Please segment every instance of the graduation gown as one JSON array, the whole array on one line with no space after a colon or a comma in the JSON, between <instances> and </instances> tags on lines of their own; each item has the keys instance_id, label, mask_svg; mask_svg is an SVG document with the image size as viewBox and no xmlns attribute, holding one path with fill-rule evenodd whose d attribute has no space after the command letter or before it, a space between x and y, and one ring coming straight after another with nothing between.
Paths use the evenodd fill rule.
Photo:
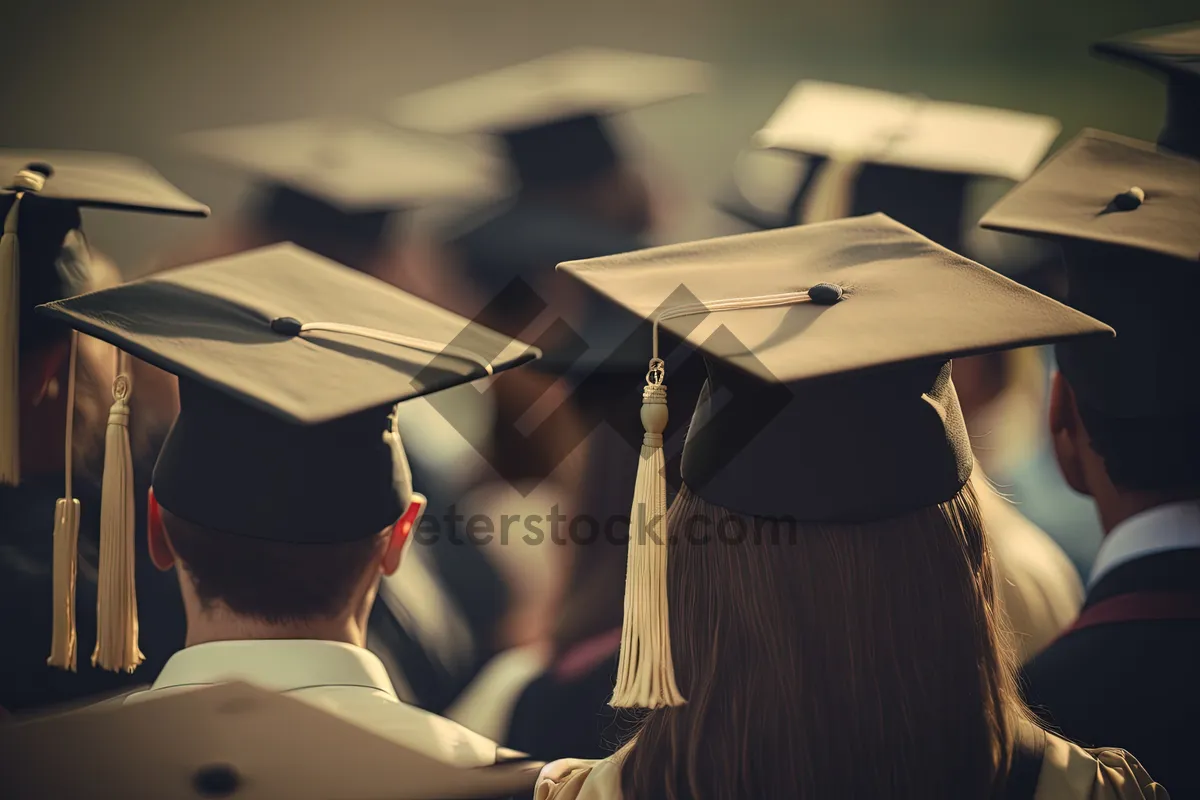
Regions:
<instances>
[{"instance_id":1,"label":"graduation gown","mask_svg":"<svg viewBox=\"0 0 1200 800\"><path fill-rule=\"evenodd\" d=\"M1156 783L1133 756L1121 750L1111 749L1086 750L1056 736L1047 735L1036 782L1013 781L1006 800L1170 800L1166 790ZM620 800L621 753L602 761L564 760L551 763L542 769L535 791L535 800Z\"/></svg>"},{"instance_id":2,"label":"graduation gown","mask_svg":"<svg viewBox=\"0 0 1200 800\"><path fill-rule=\"evenodd\" d=\"M1106 741L1129 749L1178 797L1200 797L1200 776L1195 767L1195 752L1200 743L1200 685L1200 614L1194 613L1200 606L1200 549L1182 549L1148 554L1115 567L1090 587L1080 622L1023 669L1022 683L1028 704L1051 725L1073 739L1089 746ZM1105 616L1105 609L1130 597L1161 598L1185 613L1191 597L1192 613L1172 614L1170 608L1150 608L1139 618L1121 619L1119 613Z\"/></svg>"}]
</instances>

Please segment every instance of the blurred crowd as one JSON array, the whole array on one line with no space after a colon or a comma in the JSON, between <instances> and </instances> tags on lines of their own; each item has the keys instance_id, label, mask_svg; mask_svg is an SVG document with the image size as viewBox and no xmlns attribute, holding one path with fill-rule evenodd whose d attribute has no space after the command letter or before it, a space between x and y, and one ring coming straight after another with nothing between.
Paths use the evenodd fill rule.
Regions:
<instances>
[{"instance_id":1,"label":"blurred crowd","mask_svg":"<svg viewBox=\"0 0 1200 800\"><path fill-rule=\"evenodd\" d=\"M720 69L694 60L598 48L571 48L395 98L370 114L294 119L191 132L171 146L250 183L240 206L211 209L130 155L44 149L0 149L0 337L0 738L20 796L232 796L249 789L300 797L826 797L1151 798L1200 796L1192 752L1200 659L1200 411L1186 375L1196 339L1190 306L1200 246L1200 31L1194 24L1099 42L1094 51L1168 87L1157 142L1064 127L1050 116L802 78L730 163L709 229L693 243L666 244L670 172L631 136L626 115L651 106L702 104ZM131 282L85 234L92 213L195 217ZM690 541L691 520L751 525L756 535L705 547Z\"/></svg>"}]
</instances>

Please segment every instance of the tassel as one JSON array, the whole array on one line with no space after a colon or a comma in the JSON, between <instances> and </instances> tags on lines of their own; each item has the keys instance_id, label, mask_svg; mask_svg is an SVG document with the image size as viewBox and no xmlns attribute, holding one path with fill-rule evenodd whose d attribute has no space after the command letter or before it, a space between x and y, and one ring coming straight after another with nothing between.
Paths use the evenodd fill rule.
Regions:
<instances>
[{"instance_id":1,"label":"tassel","mask_svg":"<svg viewBox=\"0 0 1200 800\"><path fill-rule=\"evenodd\" d=\"M129 435L129 395L131 390L130 379L121 368L122 355L118 352L118 373L113 386L114 400L107 425L102 489L99 573L96 644L91 664L112 671L131 672L145 659L138 646L138 626L135 581L133 469Z\"/></svg>"},{"instance_id":2,"label":"tassel","mask_svg":"<svg viewBox=\"0 0 1200 800\"><path fill-rule=\"evenodd\" d=\"M686 704L676 682L670 636L667 579L666 481L663 437L668 417L664 362L659 357L659 323L680 317L724 311L777 307L804 302L835 303L843 298L842 287L830 284L819 284L811 289L689 303L667 309L654 318L652 329L652 354L643 395L641 417L645 431L631 510L622 635L617 681L610 706L654 708Z\"/></svg>"},{"instance_id":3,"label":"tassel","mask_svg":"<svg viewBox=\"0 0 1200 800\"><path fill-rule=\"evenodd\" d=\"M46 176L31 170L20 170L10 183L17 191L4 222L3 233L0 237L0 485L18 485L20 481L19 373L20 265L18 235L19 207L25 192L39 193L44 187Z\"/></svg>"},{"instance_id":4,"label":"tassel","mask_svg":"<svg viewBox=\"0 0 1200 800\"><path fill-rule=\"evenodd\" d=\"M73 436L76 366L78 343L78 332L72 332L69 362L65 440L65 497L57 501L53 534L53 621L51 651L47 661L48 665L75 672L76 668L76 648L75 597L80 507L79 500L73 498L72 482L73 468Z\"/></svg>"},{"instance_id":5,"label":"tassel","mask_svg":"<svg viewBox=\"0 0 1200 800\"><path fill-rule=\"evenodd\" d=\"M662 385L663 361L654 358L643 394L641 417L645 431L638 469L630 518L631 522L624 605L624 617L617 681L610 706L652 708L682 705L686 702L677 688L670 641L667 589L667 555L665 461L663 451L663 435L667 422L666 387Z\"/></svg>"}]
</instances>

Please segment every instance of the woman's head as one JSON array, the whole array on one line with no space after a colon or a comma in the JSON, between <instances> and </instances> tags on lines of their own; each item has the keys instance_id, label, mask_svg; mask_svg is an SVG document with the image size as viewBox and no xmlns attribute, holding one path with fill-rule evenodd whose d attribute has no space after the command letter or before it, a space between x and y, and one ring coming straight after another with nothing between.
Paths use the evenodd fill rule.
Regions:
<instances>
[{"instance_id":1,"label":"woman's head","mask_svg":"<svg viewBox=\"0 0 1200 800\"><path fill-rule=\"evenodd\" d=\"M992 567L977 504L969 486L948 502L887 520L860 524L809 524L742 516L709 504L685 488L669 512L671 541L668 587L674 662L686 705L650 712L625 769L626 790L629 797L858 797L907 796L919 786L927 796L989 796L1008 753L1006 712L1014 693L1011 668L998 641Z\"/></svg>"}]
</instances>

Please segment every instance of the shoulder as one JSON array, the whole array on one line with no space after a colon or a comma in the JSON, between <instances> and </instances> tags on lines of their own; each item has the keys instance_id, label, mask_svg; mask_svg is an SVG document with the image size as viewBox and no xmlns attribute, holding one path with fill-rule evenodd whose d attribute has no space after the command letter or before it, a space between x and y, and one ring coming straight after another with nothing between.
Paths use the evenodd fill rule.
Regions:
<instances>
[{"instance_id":1,"label":"shoulder","mask_svg":"<svg viewBox=\"0 0 1200 800\"><path fill-rule=\"evenodd\" d=\"M494 740L473 731L454 721L402 702L383 692L360 687L334 686L290 691L291 696L363 727L378 735L440 761L457 766L474 767L495 764L501 755L500 747Z\"/></svg>"},{"instance_id":2,"label":"shoulder","mask_svg":"<svg viewBox=\"0 0 1200 800\"><path fill-rule=\"evenodd\" d=\"M1034 800L1170 800L1165 787L1155 782L1133 755L1123 750L1108 748L1085 749L1052 734L1048 734L1045 755Z\"/></svg>"},{"instance_id":3,"label":"shoulder","mask_svg":"<svg viewBox=\"0 0 1200 800\"><path fill-rule=\"evenodd\" d=\"M542 770L535 787L535 800L621 800L621 761L615 756L607 759L592 761L565 759L549 763Z\"/></svg>"}]
</instances>

